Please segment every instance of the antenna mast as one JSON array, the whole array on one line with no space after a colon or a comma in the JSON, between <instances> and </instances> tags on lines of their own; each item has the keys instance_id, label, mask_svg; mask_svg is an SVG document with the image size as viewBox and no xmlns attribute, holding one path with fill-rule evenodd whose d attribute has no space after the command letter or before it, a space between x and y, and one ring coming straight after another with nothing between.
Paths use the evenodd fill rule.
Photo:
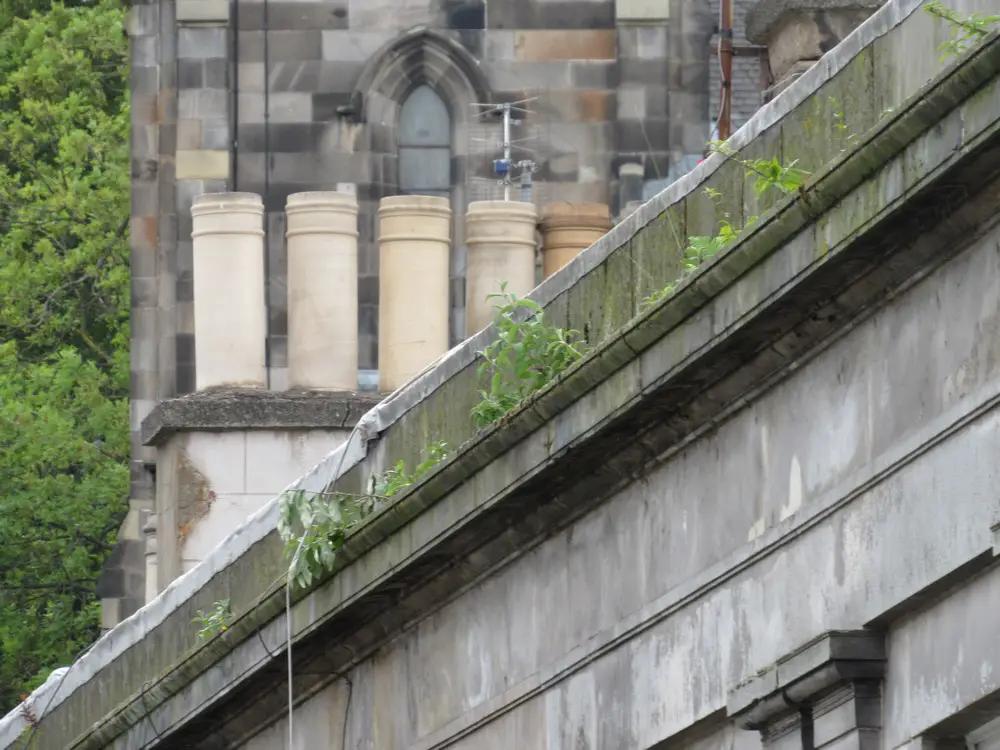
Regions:
<instances>
[{"instance_id":1,"label":"antenna mast","mask_svg":"<svg viewBox=\"0 0 1000 750\"><path fill-rule=\"evenodd\" d=\"M482 108L480 116L499 116L502 122L502 142L499 144L502 152L501 158L492 159L493 172L498 177L496 183L503 186L503 201L510 201L514 170L519 170L521 194L520 202L532 202L532 173L537 170L537 163L532 159L515 160L513 156L514 147L521 148L512 137L513 128L521 123L513 117L515 111L525 113L531 111L519 106L534 99L526 99L515 102L507 102L495 105L489 104L473 104L472 106Z\"/></svg>"}]
</instances>

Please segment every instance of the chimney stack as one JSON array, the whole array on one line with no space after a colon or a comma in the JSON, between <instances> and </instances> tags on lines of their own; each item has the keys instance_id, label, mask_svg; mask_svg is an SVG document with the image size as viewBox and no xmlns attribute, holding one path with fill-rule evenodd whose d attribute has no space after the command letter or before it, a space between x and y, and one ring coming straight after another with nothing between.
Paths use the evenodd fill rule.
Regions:
<instances>
[{"instance_id":1,"label":"chimney stack","mask_svg":"<svg viewBox=\"0 0 1000 750\"><path fill-rule=\"evenodd\" d=\"M263 204L260 195L246 193L219 193L196 196L192 204L196 383L197 390L222 385L266 387L265 357L266 319L264 281L264 257Z\"/></svg>"},{"instance_id":2,"label":"chimney stack","mask_svg":"<svg viewBox=\"0 0 1000 750\"><path fill-rule=\"evenodd\" d=\"M288 312L288 353L289 383L292 388L301 389L355 391L358 387L358 260L358 205L355 195L344 192L307 192L290 195L287 202Z\"/></svg>"},{"instance_id":3,"label":"chimney stack","mask_svg":"<svg viewBox=\"0 0 1000 750\"><path fill-rule=\"evenodd\" d=\"M466 333L470 336L488 326L493 321L495 301L487 299L487 295L500 292L500 282L507 281L507 291L523 298L535 285L535 267L537 214L533 203L494 200L469 203L466 221L466 242L468 250L466 270Z\"/></svg>"},{"instance_id":4,"label":"chimney stack","mask_svg":"<svg viewBox=\"0 0 1000 750\"><path fill-rule=\"evenodd\" d=\"M590 246L611 229L610 211L607 205L596 203L562 203L547 204L543 209L541 224L543 239L543 277L547 278L571 261L578 254Z\"/></svg>"},{"instance_id":5,"label":"chimney stack","mask_svg":"<svg viewBox=\"0 0 1000 750\"><path fill-rule=\"evenodd\" d=\"M449 261L452 212L447 198L416 195L404 195L382 198L379 209L379 317L378 350L380 392L392 392L407 382L449 349Z\"/></svg>"}]
</instances>

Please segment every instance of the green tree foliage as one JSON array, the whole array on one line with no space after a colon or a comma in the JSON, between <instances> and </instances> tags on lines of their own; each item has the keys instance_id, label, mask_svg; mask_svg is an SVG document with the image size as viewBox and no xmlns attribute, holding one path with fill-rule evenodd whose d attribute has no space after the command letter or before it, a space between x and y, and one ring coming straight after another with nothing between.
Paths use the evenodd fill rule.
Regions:
<instances>
[{"instance_id":1,"label":"green tree foliage","mask_svg":"<svg viewBox=\"0 0 1000 750\"><path fill-rule=\"evenodd\" d=\"M65 665L99 633L95 583L127 506L128 483L129 287L128 258L129 173L128 60L122 5L115 0L76 2L76 8L38 0L0 0L0 109L0 710L7 710L57 667Z\"/></svg>"}]
</instances>

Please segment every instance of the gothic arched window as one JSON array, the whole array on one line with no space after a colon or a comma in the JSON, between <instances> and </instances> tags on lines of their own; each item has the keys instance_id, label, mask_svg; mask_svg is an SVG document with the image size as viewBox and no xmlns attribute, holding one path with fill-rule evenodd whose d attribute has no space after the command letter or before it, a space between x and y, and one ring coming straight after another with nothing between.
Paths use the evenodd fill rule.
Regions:
<instances>
[{"instance_id":1,"label":"gothic arched window","mask_svg":"<svg viewBox=\"0 0 1000 750\"><path fill-rule=\"evenodd\" d=\"M416 194L449 197L451 185L451 147L452 135L451 118L447 107L441 97L430 86L422 85L412 91L403 102L399 117L398 185L400 194Z\"/></svg>"}]
</instances>

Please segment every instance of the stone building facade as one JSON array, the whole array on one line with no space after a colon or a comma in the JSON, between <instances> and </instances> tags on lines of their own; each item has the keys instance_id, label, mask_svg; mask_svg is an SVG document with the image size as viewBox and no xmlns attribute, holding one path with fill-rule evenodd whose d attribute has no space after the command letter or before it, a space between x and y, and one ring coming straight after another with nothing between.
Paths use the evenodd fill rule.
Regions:
<instances>
[{"instance_id":1,"label":"stone building facade","mask_svg":"<svg viewBox=\"0 0 1000 750\"><path fill-rule=\"evenodd\" d=\"M594 201L608 204L616 217L628 201L650 196L692 167L702 154L717 103L717 59L712 52L718 18L717 3L674 0L136 0L131 13L133 126L132 249L132 428L133 434L132 509L101 587L108 627L142 604L142 531L154 504L155 454L141 444L140 425L157 403L195 390L193 273L190 207L197 194L240 190L263 195L266 213L267 356L269 388L280 391L287 386L287 310L284 208L288 194L351 184L359 199L359 355L363 386L372 382L377 363L378 276L375 208L382 197L406 192L449 195L454 214L450 293L452 344L465 338L463 217L468 201L499 196L490 161L498 155L499 123L471 105L526 100L515 130L515 158L535 161L532 201ZM744 121L759 100L759 77L742 73L749 61L737 59L736 122ZM624 164L640 164L645 186L620 187L618 176Z\"/></svg>"},{"instance_id":2,"label":"stone building facade","mask_svg":"<svg viewBox=\"0 0 1000 750\"><path fill-rule=\"evenodd\" d=\"M808 175L800 189L764 206L741 165L716 154L631 214L529 295L557 325L594 331L594 348L560 378L486 429L469 416L480 402L479 352L497 333L483 329L374 407L355 394L201 392L163 401L142 423L161 460L156 502L171 476L262 506L238 525L222 503L175 488L178 527L200 517L196 555L161 555L161 563L190 569L0 720L0 748L402 750L1000 750L1000 465L1000 29L960 57L942 60L935 49L953 30L916 0L891 0L821 58L810 42L788 56L781 7L800 0L761 0L753 13L773 9L768 60L780 85L782 56L794 80L729 142L743 154L795 160ZM307 495L356 496L394 467L412 465L442 438L454 449L346 536L316 576L288 590L281 501L262 497L311 464L287 489ZM730 217L745 231L692 274L682 274L686 241L717 219L707 189L723 194ZM793 40L823 40L836 18L829 0L815 2ZM219 470L186 478L181 454ZM988 11L988 0L952 0L959 14ZM217 611L227 625L204 632L197 618ZM835 0L852 17L858 0Z\"/></svg>"}]
</instances>

